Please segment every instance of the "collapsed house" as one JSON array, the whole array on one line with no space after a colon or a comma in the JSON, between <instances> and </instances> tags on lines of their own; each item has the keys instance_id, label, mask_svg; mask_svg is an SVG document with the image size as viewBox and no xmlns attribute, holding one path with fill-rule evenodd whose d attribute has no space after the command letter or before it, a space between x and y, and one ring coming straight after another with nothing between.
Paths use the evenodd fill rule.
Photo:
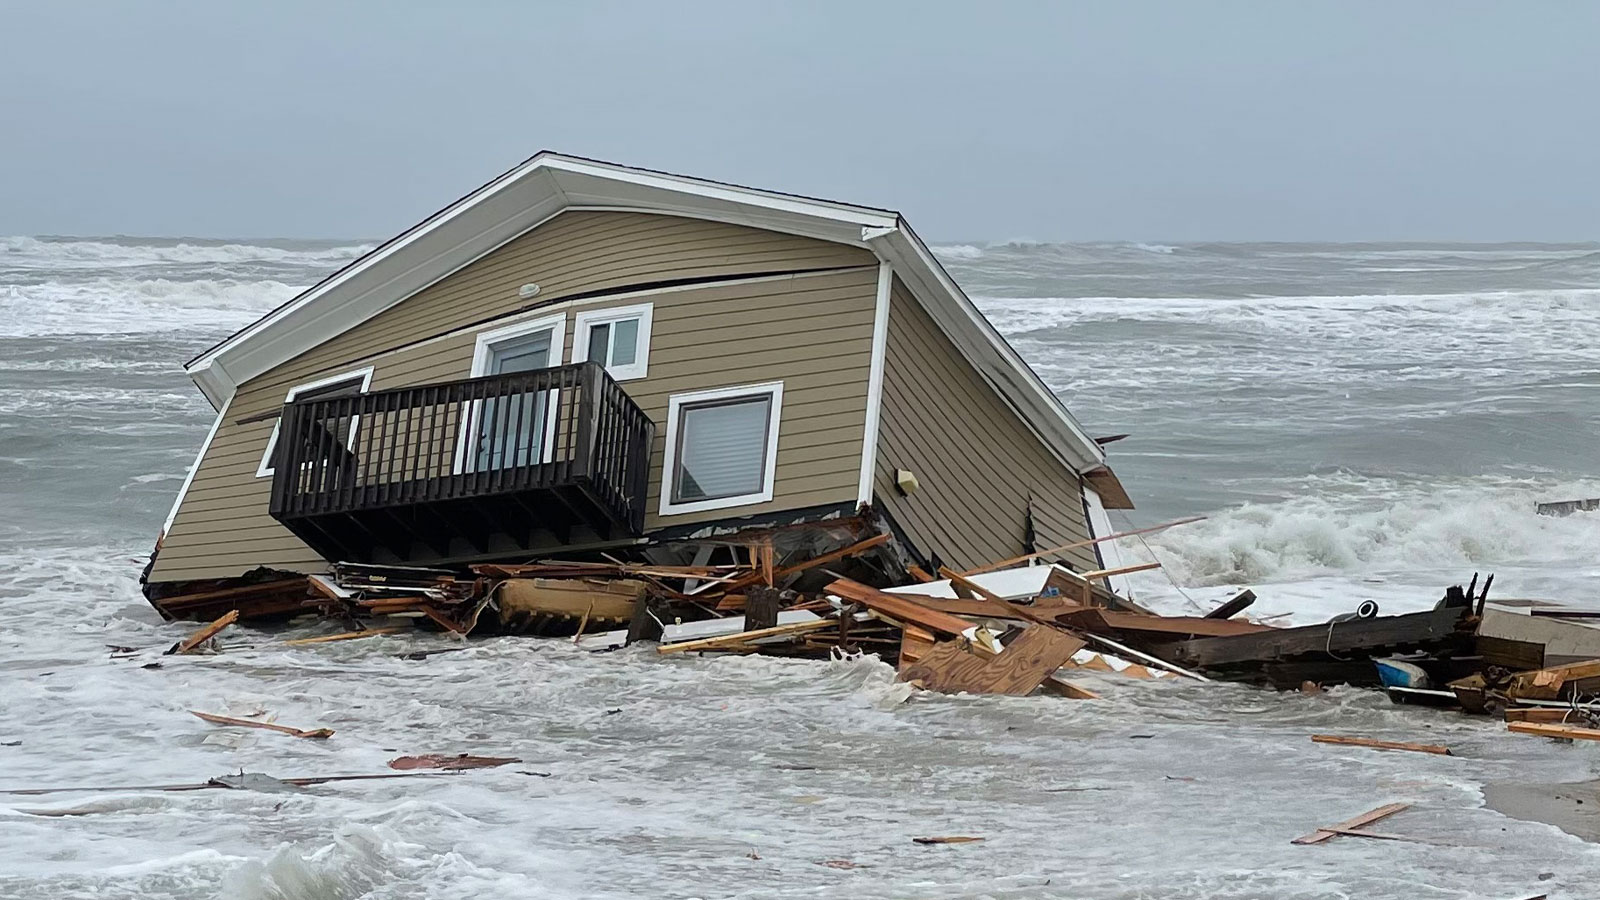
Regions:
<instances>
[{"instance_id":1,"label":"collapsed house","mask_svg":"<svg viewBox=\"0 0 1600 900\"><path fill-rule=\"evenodd\" d=\"M204 353L185 367L218 413L165 523L142 584L148 600L168 618L292 615L318 603L428 613L459 630L487 592L483 566L530 564L553 557L679 577L663 592L688 596L738 565L765 570L769 587L846 575L877 587L1035 553L1110 602L1106 509L1132 507L1100 445L984 318L897 212L748 188L542 152L410 228ZM559 595L527 601L521 618L581 618ZM776 584L771 573L856 546Z\"/></svg>"}]
</instances>

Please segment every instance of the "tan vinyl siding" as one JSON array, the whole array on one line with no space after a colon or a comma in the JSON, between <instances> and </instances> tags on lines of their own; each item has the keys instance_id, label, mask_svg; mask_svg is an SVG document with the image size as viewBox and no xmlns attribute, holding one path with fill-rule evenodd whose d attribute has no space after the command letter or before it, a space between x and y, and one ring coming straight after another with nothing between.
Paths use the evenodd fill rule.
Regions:
<instances>
[{"instance_id":1,"label":"tan vinyl siding","mask_svg":"<svg viewBox=\"0 0 1600 900\"><path fill-rule=\"evenodd\" d=\"M1024 553L1025 513L1031 496L1037 544L1041 549L1088 537L1078 476L1050 454L1034 434L961 355L918 302L896 280L892 296L886 349L881 417L874 481L875 497L923 555L937 555L944 564L964 569ZM895 469L910 469L921 483L915 492L903 497L895 487ZM1096 568L1092 549L1066 553L1062 561L1081 570Z\"/></svg>"},{"instance_id":2,"label":"tan vinyl siding","mask_svg":"<svg viewBox=\"0 0 1600 900\"><path fill-rule=\"evenodd\" d=\"M539 282L541 307L557 306L564 297L677 279L852 266L842 272L705 287L616 300L612 305L655 304L648 378L623 384L657 424L647 528L854 499L863 430L877 260L863 250L743 227L666 216L613 212L564 213L358 327L241 386L195 476L151 574L153 581L232 577L258 566L320 572L327 564L268 515L270 479L255 476L276 420L237 424L238 420L274 411L295 385L374 365L373 390L468 377L477 332L505 325L504 317L529 305L516 294L521 283ZM671 393L774 380L786 381L774 500L769 504L657 518L667 399ZM569 361L575 310L604 309L604 300L567 309L565 361ZM532 309L515 320L551 314Z\"/></svg>"}]
</instances>

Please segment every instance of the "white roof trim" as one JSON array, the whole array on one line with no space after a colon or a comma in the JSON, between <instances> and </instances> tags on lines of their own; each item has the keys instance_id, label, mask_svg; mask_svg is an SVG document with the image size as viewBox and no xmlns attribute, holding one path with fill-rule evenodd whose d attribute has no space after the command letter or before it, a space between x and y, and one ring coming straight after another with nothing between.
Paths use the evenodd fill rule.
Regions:
<instances>
[{"instance_id":1,"label":"white roof trim","mask_svg":"<svg viewBox=\"0 0 1600 900\"><path fill-rule=\"evenodd\" d=\"M1061 403L973 305L896 212L725 184L545 152L538 154L389 241L192 360L185 368L216 408L231 398L237 386L361 323L563 211L576 208L626 209L709 219L866 248L888 263L970 362L1061 460L1080 472L1102 465L1105 455Z\"/></svg>"}]
</instances>

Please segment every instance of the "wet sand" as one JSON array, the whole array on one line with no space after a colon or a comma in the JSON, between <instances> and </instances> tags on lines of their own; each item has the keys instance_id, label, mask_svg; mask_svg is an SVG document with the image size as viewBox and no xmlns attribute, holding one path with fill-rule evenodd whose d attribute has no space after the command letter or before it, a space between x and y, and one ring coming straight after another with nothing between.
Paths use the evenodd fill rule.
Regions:
<instances>
[{"instance_id":1,"label":"wet sand","mask_svg":"<svg viewBox=\"0 0 1600 900\"><path fill-rule=\"evenodd\" d=\"M1582 782L1546 784L1508 783L1486 784L1483 789L1486 806L1509 817L1552 825L1570 834L1588 841L1600 843L1600 779Z\"/></svg>"}]
</instances>

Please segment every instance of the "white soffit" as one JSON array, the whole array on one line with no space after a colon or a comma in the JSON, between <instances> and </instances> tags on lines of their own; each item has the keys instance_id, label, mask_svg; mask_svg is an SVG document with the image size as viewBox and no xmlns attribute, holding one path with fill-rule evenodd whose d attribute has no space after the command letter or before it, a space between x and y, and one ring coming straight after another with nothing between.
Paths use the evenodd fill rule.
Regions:
<instances>
[{"instance_id":1,"label":"white soffit","mask_svg":"<svg viewBox=\"0 0 1600 900\"><path fill-rule=\"evenodd\" d=\"M236 386L350 329L568 208L628 209L708 219L867 248L886 261L966 357L1058 457L1081 472L1103 464L1104 452L965 296L897 213L713 182L542 152L377 248L191 361L185 368L216 408L232 396Z\"/></svg>"}]
</instances>

